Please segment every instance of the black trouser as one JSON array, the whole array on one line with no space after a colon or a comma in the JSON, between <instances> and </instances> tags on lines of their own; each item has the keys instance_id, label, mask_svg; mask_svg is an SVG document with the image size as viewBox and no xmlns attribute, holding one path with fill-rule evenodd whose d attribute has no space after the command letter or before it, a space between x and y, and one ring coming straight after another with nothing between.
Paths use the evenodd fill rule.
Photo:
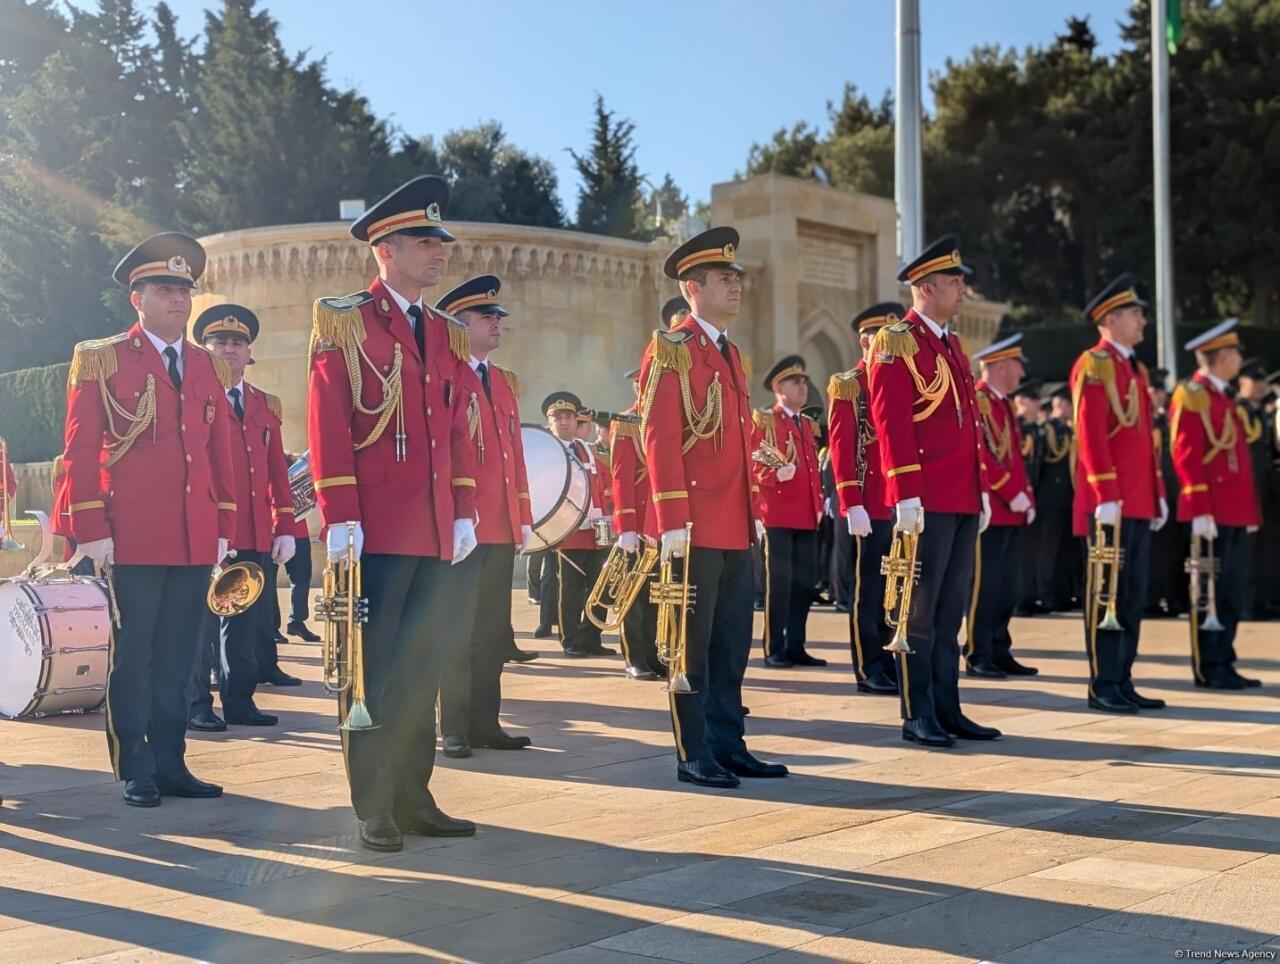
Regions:
<instances>
[{"instance_id":1,"label":"black trouser","mask_svg":"<svg viewBox=\"0 0 1280 964\"><path fill-rule=\"evenodd\" d=\"M189 718L201 713L213 711L212 689L210 681L212 669L219 663L220 637L219 619L204 605L197 630L196 652L190 679L186 688Z\"/></svg>"},{"instance_id":2,"label":"black trouser","mask_svg":"<svg viewBox=\"0 0 1280 964\"><path fill-rule=\"evenodd\" d=\"M1028 561L1027 572L1034 574L1037 601L1049 609L1062 612L1068 606L1075 572L1078 568L1077 559L1078 549L1072 534L1072 507L1068 504L1064 506L1047 506L1038 510L1035 525L1039 527L1038 552Z\"/></svg>"},{"instance_id":3,"label":"black trouser","mask_svg":"<svg viewBox=\"0 0 1280 964\"><path fill-rule=\"evenodd\" d=\"M1220 569L1215 581L1215 604L1218 618L1223 627L1220 631L1207 631L1201 626L1208 613L1192 613L1191 632L1191 662L1195 679L1202 683L1233 668L1236 660L1234 642L1241 617L1249 595L1247 579L1251 550L1249 537L1244 527L1219 526L1217 539L1213 543L1213 552Z\"/></svg>"},{"instance_id":4,"label":"black trouser","mask_svg":"<svg viewBox=\"0 0 1280 964\"><path fill-rule=\"evenodd\" d=\"M763 648L765 655L794 660L805 654L807 616L815 594L817 550L817 531L771 526L767 531L764 554L766 591Z\"/></svg>"},{"instance_id":5,"label":"black trouser","mask_svg":"<svg viewBox=\"0 0 1280 964\"><path fill-rule=\"evenodd\" d=\"M241 716L254 710L253 697L256 686L264 673L275 667L274 644L268 624L269 589L264 589L263 595L244 613L219 619L217 661L219 672L219 689L224 713L234 716ZM252 562L264 568L269 564L269 554L241 549L234 558L235 562ZM270 667L264 667L261 662L264 657L270 659ZM270 651L264 649L264 640Z\"/></svg>"},{"instance_id":6,"label":"black trouser","mask_svg":"<svg viewBox=\"0 0 1280 964\"><path fill-rule=\"evenodd\" d=\"M900 654L898 663L901 697L901 710L903 719L950 718L960 714L958 687L958 634L969 602L978 524L977 515L925 511L925 530L919 537L917 554L921 575L914 588L909 618L908 639L913 654Z\"/></svg>"},{"instance_id":7,"label":"black trouser","mask_svg":"<svg viewBox=\"0 0 1280 964\"><path fill-rule=\"evenodd\" d=\"M1122 628L1118 630L1106 630L1094 625L1104 615L1092 606L1094 567L1086 565L1086 581L1084 607L1084 623L1087 650L1090 660L1090 693L1095 696L1114 696L1132 688L1131 669L1136 656L1141 624L1146 605L1150 563L1151 525L1148 519L1123 519L1120 536L1123 561L1118 573L1115 606L1117 618ZM1110 567L1107 568L1108 585L1101 587L1104 593L1110 593ZM1114 537L1112 530L1107 529L1108 545ZM1094 539L1092 532L1088 538L1091 545Z\"/></svg>"},{"instance_id":8,"label":"black trouser","mask_svg":"<svg viewBox=\"0 0 1280 964\"><path fill-rule=\"evenodd\" d=\"M1010 660L1012 641L1008 625L1019 600L1018 570L1022 568L1022 548L1025 526L992 526L981 534L977 552L967 630L966 660L970 663L994 663L998 666Z\"/></svg>"},{"instance_id":9,"label":"black trouser","mask_svg":"<svg viewBox=\"0 0 1280 964\"><path fill-rule=\"evenodd\" d=\"M476 585L458 578L448 562L431 557L367 554L362 557L362 582L370 617L363 634L366 701L376 729L341 732L353 806L359 819L392 813L402 820L432 800L427 786L434 766L436 705L441 675L459 641L457 628L474 612ZM349 690L339 698L339 717L345 721L352 700Z\"/></svg>"},{"instance_id":10,"label":"black trouser","mask_svg":"<svg viewBox=\"0 0 1280 964\"><path fill-rule=\"evenodd\" d=\"M752 643L752 591L753 567L750 549L728 550L694 547L688 556L690 585L695 587L696 603L689 611L684 665L694 693L669 695L677 753L682 762L725 755L746 749L743 736L746 710L742 703L742 683Z\"/></svg>"},{"instance_id":11,"label":"black trouser","mask_svg":"<svg viewBox=\"0 0 1280 964\"><path fill-rule=\"evenodd\" d=\"M1036 562L1043 547L1043 528L1038 515L1034 523L1022 526L1000 528L1016 528L1019 534L1015 544L1010 547L1010 551L1015 554L1006 557L1003 564L1007 571L1007 578L1012 582L1011 589L1015 608L1020 607L1025 611L1033 610L1039 599L1038 585L1036 575ZM974 572L981 572L978 567Z\"/></svg>"},{"instance_id":12,"label":"black trouser","mask_svg":"<svg viewBox=\"0 0 1280 964\"><path fill-rule=\"evenodd\" d=\"M888 520L871 520L871 532L868 536L856 538L856 562L853 601L849 616L852 660L855 677L861 681L878 672L893 673L892 655L882 648L892 639L892 633L884 619L884 577L881 572L881 563L884 556L888 555L892 539L893 523Z\"/></svg>"},{"instance_id":13,"label":"black trouser","mask_svg":"<svg viewBox=\"0 0 1280 964\"><path fill-rule=\"evenodd\" d=\"M753 580L753 607L763 609L766 596L766 583L767 579L764 552L765 543L761 541L754 544L750 550L753 564L752 576Z\"/></svg>"},{"instance_id":14,"label":"black trouser","mask_svg":"<svg viewBox=\"0 0 1280 964\"><path fill-rule=\"evenodd\" d=\"M284 565L291 589L290 595L291 607L289 625L304 624L309 617L309 596L313 567L311 555L310 539L306 537L295 537L295 555ZM278 633L281 625L281 616L278 603L278 595L275 591L278 577L278 565L270 562L267 585L271 593L272 616L270 629Z\"/></svg>"},{"instance_id":15,"label":"black trouser","mask_svg":"<svg viewBox=\"0 0 1280 964\"><path fill-rule=\"evenodd\" d=\"M477 585L472 622L460 630L463 645L456 648L452 662L446 669L440 688L440 722L442 734L471 740L496 735L500 728L501 675L506 655L514 645L511 617L511 578L516 550L512 544L481 544L455 568L458 578Z\"/></svg>"},{"instance_id":16,"label":"black trouser","mask_svg":"<svg viewBox=\"0 0 1280 964\"><path fill-rule=\"evenodd\" d=\"M1245 597L1243 609L1254 619L1267 619L1280 600L1277 590L1277 555L1280 551L1280 509L1264 497L1261 501L1263 522L1259 531L1252 534L1245 533L1244 540L1250 560L1248 584L1250 588ZM1255 484L1260 488L1266 485L1267 480L1255 478Z\"/></svg>"},{"instance_id":17,"label":"black trouser","mask_svg":"<svg viewBox=\"0 0 1280 964\"><path fill-rule=\"evenodd\" d=\"M152 777L177 779L184 773L185 734L188 716L186 693L201 628L211 566L114 565L112 579L122 625L111 634L106 695L106 732L113 773L122 780Z\"/></svg>"},{"instance_id":18,"label":"black trouser","mask_svg":"<svg viewBox=\"0 0 1280 964\"><path fill-rule=\"evenodd\" d=\"M605 550L593 549L561 549L562 555L557 557L559 588L557 609L560 637L564 650L575 649L589 652L601 648L601 630L588 619L585 611L587 598L597 579L605 559ZM603 620L607 614L602 607L595 607L595 616Z\"/></svg>"},{"instance_id":19,"label":"black trouser","mask_svg":"<svg viewBox=\"0 0 1280 964\"><path fill-rule=\"evenodd\" d=\"M843 605L851 609L854 590L854 580L855 554L854 537L848 533L847 522L842 518L837 520L833 533L833 544L829 578L833 602L837 605Z\"/></svg>"},{"instance_id":20,"label":"black trouser","mask_svg":"<svg viewBox=\"0 0 1280 964\"><path fill-rule=\"evenodd\" d=\"M657 657L656 636L657 607L650 600L650 589L657 577L656 566L644 587L624 618L621 634L621 643L626 664L642 671L650 671L665 675L667 671Z\"/></svg>"},{"instance_id":21,"label":"black trouser","mask_svg":"<svg viewBox=\"0 0 1280 964\"><path fill-rule=\"evenodd\" d=\"M526 571L527 593L529 599L537 603L542 599L541 589L543 581L544 569L547 564L549 552L546 550L528 553L526 557Z\"/></svg>"},{"instance_id":22,"label":"black trouser","mask_svg":"<svg viewBox=\"0 0 1280 964\"><path fill-rule=\"evenodd\" d=\"M543 557L540 564L538 597L539 605L539 626L549 629L559 625L559 579L558 574L560 558L554 549L535 554Z\"/></svg>"},{"instance_id":23,"label":"black trouser","mask_svg":"<svg viewBox=\"0 0 1280 964\"><path fill-rule=\"evenodd\" d=\"M814 590L816 594L819 589L827 589L829 593L831 588L830 577L832 558L834 554L833 543L833 519L824 513L820 518L818 523L815 556L815 583ZM848 529L842 518L839 522Z\"/></svg>"}]
</instances>

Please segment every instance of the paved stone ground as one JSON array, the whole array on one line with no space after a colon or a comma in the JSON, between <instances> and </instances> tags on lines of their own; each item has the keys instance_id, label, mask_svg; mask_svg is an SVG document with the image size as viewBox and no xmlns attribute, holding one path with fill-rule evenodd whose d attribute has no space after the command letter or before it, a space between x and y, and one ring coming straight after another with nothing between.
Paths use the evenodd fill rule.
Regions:
<instances>
[{"instance_id":1,"label":"paved stone ground","mask_svg":"<svg viewBox=\"0 0 1280 964\"><path fill-rule=\"evenodd\" d=\"M790 764L791 780L751 782L732 792L694 791L677 784L661 685L626 681L617 660L542 660L507 672L507 725L534 738L537 749L439 762L433 788L444 808L481 824L476 839L447 841L410 838L402 854L379 856L357 849L331 704L318 689L318 647L287 647L287 668L310 681L300 690L265 693L262 706L283 716L279 730L232 732L191 740L189 758L194 772L227 785L222 801L167 801L157 810L126 809L108 773L100 715L0 725L0 951L5 961L196 959L219 961L451 959L564 962L809 960L1071 962L1117 957L1170 961L1178 949L1280 949L1280 628L1252 624L1241 635L1242 668L1270 685L1247 693L1208 693L1189 686L1184 623L1149 623L1138 669L1142 688L1169 699L1172 709L1125 719L1090 713L1083 706L1083 657L1077 620L1039 618L1016 625L1021 655L1043 671L1029 682L963 682L971 717L1003 728L1006 739L943 752L909 748L899 738L896 701L852 691L844 618L824 610L811 618L813 650L832 661L825 670L766 671L755 658L748 675L751 745L760 755ZM533 610L516 597L521 645L532 649Z\"/></svg>"}]
</instances>

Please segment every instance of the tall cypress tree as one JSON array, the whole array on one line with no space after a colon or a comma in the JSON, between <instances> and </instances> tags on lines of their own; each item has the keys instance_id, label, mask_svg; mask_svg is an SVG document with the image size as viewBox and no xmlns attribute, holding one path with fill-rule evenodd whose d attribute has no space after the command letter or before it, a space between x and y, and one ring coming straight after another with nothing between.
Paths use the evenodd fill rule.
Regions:
<instances>
[{"instance_id":1,"label":"tall cypress tree","mask_svg":"<svg viewBox=\"0 0 1280 964\"><path fill-rule=\"evenodd\" d=\"M579 194L576 226L579 230L625 238L636 238L646 236L641 222L643 209L640 188L641 178L635 161L634 124L628 120L615 118L615 112L606 109L603 97L597 94L595 105L591 147L585 154L570 151L582 181Z\"/></svg>"}]
</instances>

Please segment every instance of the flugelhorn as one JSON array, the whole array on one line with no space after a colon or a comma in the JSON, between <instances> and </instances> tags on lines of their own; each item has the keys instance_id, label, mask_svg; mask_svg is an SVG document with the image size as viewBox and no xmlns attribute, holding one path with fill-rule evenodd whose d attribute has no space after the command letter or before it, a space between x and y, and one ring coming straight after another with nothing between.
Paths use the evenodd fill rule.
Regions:
<instances>
[{"instance_id":1,"label":"flugelhorn","mask_svg":"<svg viewBox=\"0 0 1280 964\"><path fill-rule=\"evenodd\" d=\"M889 555L881 558L881 574L886 577L883 601L885 623L895 630L892 640L884 647L886 651L908 655L914 653L908 642L909 626L909 617L915 585L920 576L921 566L917 558L919 533L894 529Z\"/></svg>"},{"instance_id":2,"label":"flugelhorn","mask_svg":"<svg viewBox=\"0 0 1280 964\"><path fill-rule=\"evenodd\" d=\"M1192 535L1189 555L1183 569L1189 576L1189 599L1193 623L1199 613L1203 613L1205 617L1198 629L1215 633L1224 629L1217 612L1216 599L1216 578L1218 571L1213 538Z\"/></svg>"},{"instance_id":3,"label":"flugelhorn","mask_svg":"<svg viewBox=\"0 0 1280 964\"><path fill-rule=\"evenodd\" d=\"M690 584L690 563L692 523L685 523L686 549L681 561L681 575L677 578L674 573L675 559L670 557L662 563L658 580L650 586L650 600L658 607L657 616L656 646L658 658L668 669L669 678L667 692L685 694L694 692L687 674L687 627L689 610L695 604L696 586Z\"/></svg>"},{"instance_id":4,"label":"flugelhorn","mask_svg":"<svg viewBox=\"0 0 1280 964\"><path fill-rule=\"evenodd\" d=\"M208 608L214 615L225 618L239 615L251 608L261 595L266 585L266 578L262 569L257 563L246 561L226 566L220 565L214 567L206 598Z\"/></svg>"},{"instance_id":5,"label":"flugelhorn","mask_svg":"<svg viewBox=\"0 0 1280 964\"><path fill-rule=\"evenodd\" d=\"M288 477L294 509L294 521L303 519L316 508L316 495L308 449L288 468Z\"/></svg>"},{"instance_id":6,"label":"flugelhorn","mask_svg":"<svg viewBox=\"0 0 1280 964\"><path fill-rule=\"evenodd\" d=\"M768 468L777 469L790 464L786 454L775 446L765 441L761 441L758 446L752 453L752 460Z\"/></svg>"},{"instance_id":7,"label":"flugelhorn","mask_svg":"<svg viewBox=\"0 0 1280 964\"><path fill-rule=\"evenodd\" d=\"M585 609L588 619L603 632L610 633L618 631L630 609L647 583L659 556L658 549L645 543L634 555L634 560L615 543L589 595ZM597 608L606 610L606 617L602 620L594 613Z\"/></svg>"},{"instance_id":8,"label":"flugelhorn","mask_svg":"<svg viewBox=\"0 0 1280 964\"><path fill-rule=\"evenodd\" d=\"M1088 547L1089 584L1091 588L1090 597L1086 602L1090 616L1100 630L1118 631L1123 628L1117 617L1117 604L1119 572L1123 564L1123 552L1119 540L1120 525L1113 526L1112 539L1108 544L1106 528L1100 520L1096 520L1094 540Z\"/></svg>"},{"instance_id":9,"label":"flugelhorn","mask_svg":"<svg viewBox=\"0 0 1280 964\"><path fill-rule=\"evenodd\" d=\"M323 686L332 696L350 693L351 701L346 720L340 722L339 728L348 731L376 729L366 704L363 653L363 630L368 618L368 600L362 596L361 564L355 554L355 522L347 522L348 535L346 558L328 562L324 570L322 594L314 599L315 616L324 622L322 644Z\"/></svg>"}]
</instances>

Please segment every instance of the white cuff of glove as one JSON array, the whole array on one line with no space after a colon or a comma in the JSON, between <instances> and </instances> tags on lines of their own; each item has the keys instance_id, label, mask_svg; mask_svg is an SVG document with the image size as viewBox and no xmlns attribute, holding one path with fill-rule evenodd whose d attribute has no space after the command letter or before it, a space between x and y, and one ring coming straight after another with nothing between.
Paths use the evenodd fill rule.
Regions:
<instances>
[{"instance_id":1,"label":"white cuff of glove","mask_svg":"<svg viewBox=\"0 0 1280 964\"><path fill-rule=\"evenodd\" d=\"M518 550L521 554L529 551L533 540L533 530L531 526L527 525L521 525L520 545Z\"/></svg>"},{"instance_id":2,"label":"white cuff of glove","mask_svg":"<svg viewBox=\"0 0 1280 964\"><path fill-rule=\"evenodd\" d=\"M1030 499L1025 492L1019 492L1009 503L1010 512L1019 513L1025 513L1031 509L1031 503ZM987 503L989 506L989 499Z\"/></svg>"},{"instance_id":3,"label":"white cuff of glove","mask_svg":"<svg viewBox=\"0 0 1280 964\"><path fill-rule=\"evenodd\" d=\"M112 536L99 540L95 540L79 544L77 548L79 554L93 562L96 568L100 570L104 567L114 563L114 542Z\"/></svg>"},{"instance_id":4,"label":"white cuff of glove","mask_svg":"<svg viewBox=\"0 0 1280 964\"><path fill-rule=\"evenodd\" d=\"M920 498L910 498L896 503L896 518L895 527L900 531L919 534L923 532L924 526L924 514Z\"/></svg>"},{"instance_id":5,"label":"white cuff of glove","mask_svg":"<svg viewBox=\"0 0 1280 964\"><path fill-rule=\"evenodd\" d=\"M230 549L229 544L229 540L224 538L219 538L217 544L217 560L219 565L228 558L235 556L235 552Z\"/></svg>"},{"instance_id":6,"label":"white cuff of glove","mask_svg":"<svg viewBox=\"0 0 1280 964\"><path fill-rule=\"evenodd\" d=\"M271 561L278 565L284 565L293 558L296 552L296 544L293 536L284 535L275 537L271 551Z\"/></svg>"},{"instance_id":7,"label":"white cuff of glove","mask_svg":"<svg viewBox=\"0 0 1280 964\"><path fill-rule=\"evenodd\" d=\"M346 523L338 523L328 527L326 535L326 545L328 558L331 562L341 560L346 557L348 546L348 529ZM363 542L363 533L361 523L357 522L354 525L354 558L358 562L362 554Z\"/></svg>"},{"instance_id":8,"label":"white cuff of glove","mask_svg":"<svg viewBox=\"0 0 1280 964\"><path fill-rule=\"evenodd\" d=\"M1152 524L1152 531L1157 532L1161 530L1168 521L1169 513L1168 503L1163 497L1159 501L1159 514Z\"/></svg>"},{"instance_id":9,"label":"white cuff of glove","mask_svg":"<svg viewBox=\"0 0 1280 964\"><path fill-rule=\"evenodd\" d=\"M778 467L775 471L778 481L783 482L790 481L796 474L797 468L795 464L789 464Z\"/></svg>"},{"instance_id":10,"label":"white cuff of glove","mask_svg":"<svg viewBox=\"0 0 1280 964\"><path fill-rule=\"evenodd\" d=\"M1094 517L1096 521L1100 522L1105 526L1115 526L1119 524L1120 520L1120 502L1113 501L1101 503L1094 509Z\"/></svg>"},{"instance_id":11,"label":"white cuff of glove","mask_svg":"<svg viewBox=\"0 0 1280 964\"><path fill-rule=\"evenodd\" d=\"M1192 535L1195 537L1202 537L1212 539L1217 538L1217 531L1215 519L1212 515L1207 514L1195 517L1192 521Z\"/></svg>"},{"instance_id":12,"label":"white cuff of glove","mask_svg":"<svg viewBox=\"0 0 1280 964\"><path fill-rule=\"evenodd\" d=\"M452 564L455 565L463 561L477 546L474 524L471 519L454 519L453 528Z\"/></svg>"},{"instance_id":13,"label":"white cuff of glove","mask_svg":"<svg viewBox=\"0 0 1280 964\"><path fill-rule=\"evenodd\" d=\"M764 542L766 535L766 527L763 521L759 519L754 519L754 526L757 542L762 543Z\"/></svg>"},{"instance_id":14,"label":"white cuff of glove","mask_svg":"<svg viewBox=\"0 0 1280 964\"><path fill-rule=\"evenodd\" d=\"M851 506L846 513L846 519L850 536L865 537L871 535L871 522L864 506Z\"/></svg>"},{"instance_id":15,"label":"white cuff of glove","mask_svg":"<svg viewBox=\"0 0 1280 964\"><path fill-rule=\"evenodd\" d=\"M1033 506L1027 510L1027 526L1033 524L1036 518L1036 510Z\"/></svg>"},{"instance_id":16,"label":"white cuff of glove","mask_svg":"<svg viewBox=\"0 0 1280 964\"><path fill-rule=\"evenodd\" d=\"M662 533L661 542L661 561L665 564L671 557L683 557L688 551L688 535L686 529L669 530Z\"/></svg>"},{"instance_id":17,"label":"white cuff of glove","mask_svg":"<svg viewBox=\"0 0 1280 964\"><path fill-rule=\"evenodd\" d=\"M991 514L990 497L989 493L983 492L981 495L981 508L979 518L979 534L984 533L990 524Z\"/></svg>"},{"instance_id":18,"label":"white cuff of glove","mask_svg":"<svg viewBox=\"0 0 1280 964\"><path fill-rule=\"evenodd\" d=\"M626 554L634 554L640 549L640 539L637 533L633 531L622 532L618 537L618 546Z\"/></svg>"}]
</instances>

